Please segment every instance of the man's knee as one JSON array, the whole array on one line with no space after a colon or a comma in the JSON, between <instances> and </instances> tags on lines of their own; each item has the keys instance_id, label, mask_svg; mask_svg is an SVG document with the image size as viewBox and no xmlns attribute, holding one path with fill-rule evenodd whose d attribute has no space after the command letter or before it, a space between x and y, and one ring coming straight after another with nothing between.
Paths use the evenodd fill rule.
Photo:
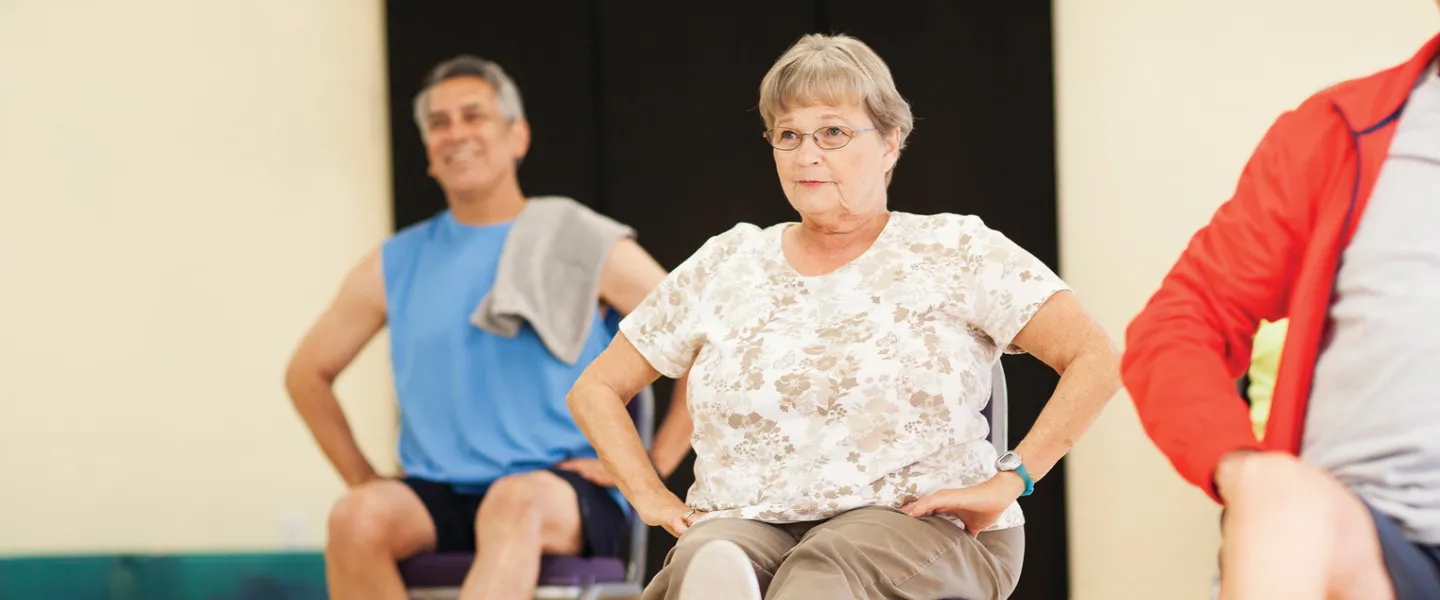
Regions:
<instances>
[{"instance_id":1,"label":"man's knee","mask_svg":"<svg viewBox=\"0 0 1440 600\"><path fill-rule=\"evenodd\" d=\"M1226 490L1227 510L1242 511L1249 514L1270 513L1314 523L1336 523L1342 512L1353 512L1351 504L1358 503L1341 484L1330 475L1286 453L1266 452L1249 456L1238 466L1230 489Z\"/></svg>"},{"instance_id":2,"label":"man's knee","mask_svg":"<svg viewBox=\"0 0 1440 600\"><path fill-rule=\"evenodd\" d=\"M1316 475L1296 458L1287 454L1268 452L1248 455L1235 467L1233 475L1224 490L1227 502L1232 506L1250 504L1273 506L1316 485Z\"/></svg>"},{"instance_id":3,"label":"man's knee","mask_svg":"<svg viewBox=\"0 0 1440 600\"><path fill-rule=\"evenodd\" d=\"M509 520L535 520L537 523L550 496L563 491L557 489L551 479L563 484L564 482L548 472L534 472L503 477L497 480L487 489L479 511L479 518L501 518Z\"/></svg>"},{"instance_id":4,"label":"man's knee","mask_svg":"<svg viewBox=\"0 0 1440 600\"><path fill-rule=\"evenodd\" d=\"M335 546L358 547L392 550L405 532L398 531L410 520L404 513L409 507L397 498L394 490L385 490L383 483L369 484L350 490L333 505L328 517L328 533L330 544Z\"/></svg>"},{"instance_id":5,"label":"man's knee","mask_svg":"<svg viewBox=\"0 0 1440 600\"><path fill-rule=\"evenodd\" d=\"M577 553L583 548L579 508L575 492L565 480L546 470L504 477L490 485L477 513L475 525L477 537L484 537L487 531L539 542L544 553L565 555Z\"/></svg>"}]
</instances>

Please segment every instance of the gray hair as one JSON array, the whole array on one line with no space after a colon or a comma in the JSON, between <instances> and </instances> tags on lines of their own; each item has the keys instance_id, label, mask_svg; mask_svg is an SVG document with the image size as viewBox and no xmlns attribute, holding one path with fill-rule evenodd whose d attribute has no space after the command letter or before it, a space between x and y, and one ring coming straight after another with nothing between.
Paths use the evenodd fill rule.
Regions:
<instances>
[{"instance_id":1,"label":"gray hair","mask_svg":"<svg viewBox=\"0 0 1440 600\"><path fill-rule=\"evenodd\" d=\"M519 90L513 81L497 63L471 55L460 55L445 61L433 68L427 76L421 90L414 99L414 117L422 136L428 135L427 130L428 94L435 86L446 80L459 77L478 77L490 83L496 90L498 107L502 117L508 124L525 120L523 104Z\"/></svg>"},{"instance_id":2,"label":"gray hair","mask_svg":"<svg viewBox=\"0 0 1440 600\"><path fill-rule=\"evenodd\" d=\"M898 93L890 68L868 45L849 35L810 34L801 38L778 59L762 80L758 107L767 130L789 109L817 104L838 105L850 100L859 101L883 135L899 131L899 145L902 150L914 127L914 118L908 101ZM893 166L886 173L887 185L893 176Z\"/></svg>"}]
</instances>

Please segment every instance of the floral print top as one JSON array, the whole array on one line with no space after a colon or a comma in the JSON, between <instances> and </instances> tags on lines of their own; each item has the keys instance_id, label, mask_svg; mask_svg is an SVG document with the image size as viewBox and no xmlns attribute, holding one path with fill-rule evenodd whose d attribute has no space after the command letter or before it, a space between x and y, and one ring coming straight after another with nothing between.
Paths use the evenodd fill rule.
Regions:
<instances>
[{"instance_id":1,"label":"floral print top","mask_svg":"<svg viewBox=\"0 0 1440 600\"><path fill-rule=\"evenodd\" d=\"M803 277L785 259L780 238L790 223L764 228L744 223L714 237L672 273L621 324L621 331L658 372L675 379L689 371L687 403L694 422L695 477L686 502L713 518L738 517L776 523L818 520L866 505L900 506L941 489L976 485L994 476L996 451L987 439L989 425L980 412L989 399L991 368L1003 351L1022 353L1010 343L1048 297L1069 287L1043 263L977 217L948 214L925 216L893 212L880 235L865 253L829 274ZM1007 509L991 529L1010 528L1024 523L1018 502Z\"/></svg>"}]
</instances>

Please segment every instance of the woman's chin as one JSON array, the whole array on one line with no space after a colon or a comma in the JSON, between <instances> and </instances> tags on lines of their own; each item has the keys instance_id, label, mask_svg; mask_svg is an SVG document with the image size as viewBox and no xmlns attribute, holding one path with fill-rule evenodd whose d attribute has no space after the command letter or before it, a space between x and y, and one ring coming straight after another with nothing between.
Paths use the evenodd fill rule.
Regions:
<instances>
[{"instance_id":1,"label":"woman's chin","mask_svg":"<svg viewBox=\"0 0 1440 600\"><path fill-rule=\"evenodd\" d=\"M806 196L789 198L791 205L797 212L804 216L834 216L846 212L845 207L839 199L831 194L827 194L828 197Z\"/></svg>"}]
</instances>

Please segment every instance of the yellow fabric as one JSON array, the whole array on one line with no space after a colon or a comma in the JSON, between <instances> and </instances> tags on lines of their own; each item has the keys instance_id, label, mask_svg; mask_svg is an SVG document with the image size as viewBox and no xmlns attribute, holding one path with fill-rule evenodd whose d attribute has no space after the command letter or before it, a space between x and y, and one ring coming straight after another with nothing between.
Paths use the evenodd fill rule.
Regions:
<instances>
[{"instance_id":1,"label":"yellow fabric","mask_svg":"<svg viewBox=\"0 0 1440 600\"><path fill-rule=\"evenodd\" d=\"M1276 322L1262 321L1254 339L1247 394L1250 400L1252 425L1257 439L1262 439L1264 435L1284 343L1288 326L1288 319L1282 319Z\"/></svg>"}]
</instances>

